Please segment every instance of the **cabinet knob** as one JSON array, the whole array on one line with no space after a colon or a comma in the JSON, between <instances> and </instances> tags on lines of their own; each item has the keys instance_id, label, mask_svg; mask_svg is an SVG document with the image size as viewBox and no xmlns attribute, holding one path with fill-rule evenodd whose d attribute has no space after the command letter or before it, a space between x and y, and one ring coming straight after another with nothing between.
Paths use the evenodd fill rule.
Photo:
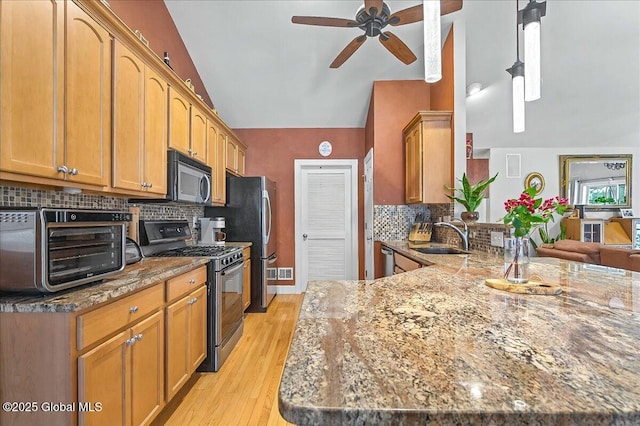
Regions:
<instances>
[{"instance_id":1,"label":"cabinet knob","mask_svg":"<svg viewBox=\"0 0 640 426\"><path fill-rule=\"evenodd\" d=\"M130 307L129 312L132 313L137 313L139 309L140 308L136 305L132 307Z\"/></svg>"},{"instance_id":2,"label":"cabinet knob","mask_svg":"<svg viewBox=\"0 0 640 426\"><path fill-rule=\"evenodd\" d=\"M57 169L58 172L65 173L65 174L68 173L68 169L64 164L63 166L59 166Z\"/></svg>"},{"instance_id":3,"label":"cabinet knob","mask_svg":"<svg viewBox=\"0 0 640 426\"><path fill-rule=\"evenodd\" d=\"M196 156L197 156L198 152L197 151L193 151L193 155Z\"/></svg>"},{"instance_id":4,"label":"cabinet knob","mask_svg":"<svg viewBox=\"0 0 640 426\"><path fill-rule=\"evenodd\" d=\"M78 170L75 168L73 168L69 170L69 174L74 176L78 174Z\"/></svg>"},{"instance_id":5,"label":"cabinet knob","mask_svg":"<svg viewBox=\"0 0 640 426\"><path fill-rule=\"evenodd\" d=\"M195 282L195 279L191 278L193 279L189 279L189 283L192 284L196 283Z\"/></svg>"},{"instance_id":6,"label":"cabinet knob","mask_svg":"<svg viewBox=\"0 0 640 426\"><path fill-rule=\"evenodd\" d=\"M135 342L136 340L133 338L129 338L131 339L127 339L125 342L127 345L132 346Z\"/></svg>"},{"instance_id":7,"label":"cabinet knob","mask_svg":"<svg viewBox=\"0 0 640 426\"><path fill-rule=\"evenodd\" d=\"M148 187L147 185L148 188L152 188L153 184L152 183L148 183Z\"/></svg>"},{"instance_id":8,"label":"cabinet knob","mask_svg":"<svg viewBox=\"0 0 640 426\"><path fill-rule=\"evenodd\" d=\"M190 299L188 303L190 305L192 305L197 302L198 298L197 298L193 297L195 298Z\"/></svg>"},{"instance_id":9,"label":"cabinet knob","mask_svg":"<svg viewBox=\"0 0 640 426\"><path fill-rule=\"evenodd\" d=\"M142 188L146 188L147 187L147 183L145 182L143 182L140 184Z\"/></svg>"},{"instance_id":10,"label":"cabinet knob","mask_svg":"<svg viewBox=\"0 0 640 426\"><path fill-rule=\"evenodd\" d=\"M136 334L133 338L137 341L141 341L143 336L143 335L141 332L140 334Z\"/></svg>"}]
</instances>

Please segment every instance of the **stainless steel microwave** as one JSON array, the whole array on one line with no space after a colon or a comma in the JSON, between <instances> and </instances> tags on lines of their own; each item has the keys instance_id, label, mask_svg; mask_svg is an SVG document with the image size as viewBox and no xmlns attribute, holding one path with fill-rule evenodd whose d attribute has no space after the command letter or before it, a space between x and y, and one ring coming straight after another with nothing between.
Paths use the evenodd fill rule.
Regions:
<instances>
[{"instance_id":1,"label":"stainless steel microwave","mask_svg":"<svg viewBox=\"0 0 640 426\"><path fill-rule=\"evenodd\" d=\"M14 208L2 207L0 211L0 257L2 265L0 269L0 291L51 293L102 279L123 270L125 266L125 223L131 220L131 214L126 212L95 210L85 210L34 208Z\"/></svg>"},{"instance_id":2,"label":"stainless steel microwave","mask_svg":"<svg viewBox=\"0 0 640 426\"><path fill-rule=\"evenodd\" d=\"M177 151L173 150L168 150L167 179L167 195L165 199L142 198L129 199L129 201L135 203L183 202L205 205L211 205L212 175L212 171L211 167Z\"/></svg>"}]
</instances>

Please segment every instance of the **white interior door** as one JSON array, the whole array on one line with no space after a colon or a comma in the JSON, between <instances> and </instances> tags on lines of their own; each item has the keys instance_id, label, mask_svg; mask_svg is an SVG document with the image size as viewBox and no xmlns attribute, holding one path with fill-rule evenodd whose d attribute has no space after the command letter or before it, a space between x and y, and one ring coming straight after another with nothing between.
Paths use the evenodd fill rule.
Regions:
<instances>
[{"instance_id":1,"label":"white interior door","mask_svg":"<svg viewBox=\"0 0 640 426\"><path fill-rule=\"evenodd\" d=\"M374 256L373 225L373 148L371 148L365 157L364 162L364 217L365 227L364 232L365 236L364 247L365 273L364 279L369 280L374 279Z\"/></svg>"},{"instance_id":2,"label":"white interior door","mask_svg":"<svg viewBox=\"0 0 640 426\"><path fill-rule=\"evenodd\" d=\"M299 291L304 291L308 282L314 280L345 280L358 279L357 227L357 160L295 160L296 177L295 182L296 204L295 210L296 224L296 286Z\"/></svg>"}]
</instances>

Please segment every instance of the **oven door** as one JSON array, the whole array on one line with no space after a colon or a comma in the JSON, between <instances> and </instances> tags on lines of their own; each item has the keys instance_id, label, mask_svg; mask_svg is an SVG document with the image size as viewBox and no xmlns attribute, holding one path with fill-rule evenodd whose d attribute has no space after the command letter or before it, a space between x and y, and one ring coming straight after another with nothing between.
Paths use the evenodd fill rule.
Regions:
<instances>
[{"instance_id":1,"label":"oven door","mask_svg":"<svg viewBox=\"0 0 640 426\"><path fill-rule=\"evenodd\" d=\"M242 291L243 289L243 263L242 260L226 267L216 274L216 303L215 310L218 321L216 323L216 346L221 346L228 340L242 323L243 319Z\"/></svg>"},{"instance_id":2,"label":"oven door","mask_svg":"<svg viewBox=\"0 0 640 426\"><path fill-rule=\"evenodd\" d=\"M44 275L42 285L48 291L55 291L88 282L95 281L108 274L120 271L125 267L124 255L125 251L124 224L104 225L87 224L86 226L51 226L46 228L44 238L46 258L43 267Z\"/></svg>"}]
</instances>

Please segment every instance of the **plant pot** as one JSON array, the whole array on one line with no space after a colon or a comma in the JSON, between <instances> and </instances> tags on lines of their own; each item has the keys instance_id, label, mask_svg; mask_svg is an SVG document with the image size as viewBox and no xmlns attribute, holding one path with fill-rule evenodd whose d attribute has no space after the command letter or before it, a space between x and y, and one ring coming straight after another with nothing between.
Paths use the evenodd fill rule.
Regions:
<instances>
[{"instance_id":1,"label":"plant pot","mask_svg":"<svg viewBox=\"0 0 640 426\"><path fill-rule=\"evenodd\" d=\"M461 218L464 222L468 223L472 223L476 222L479 218L479 212L471 212L467 211L461 213Z\"/></svg>"}]
</instances>

